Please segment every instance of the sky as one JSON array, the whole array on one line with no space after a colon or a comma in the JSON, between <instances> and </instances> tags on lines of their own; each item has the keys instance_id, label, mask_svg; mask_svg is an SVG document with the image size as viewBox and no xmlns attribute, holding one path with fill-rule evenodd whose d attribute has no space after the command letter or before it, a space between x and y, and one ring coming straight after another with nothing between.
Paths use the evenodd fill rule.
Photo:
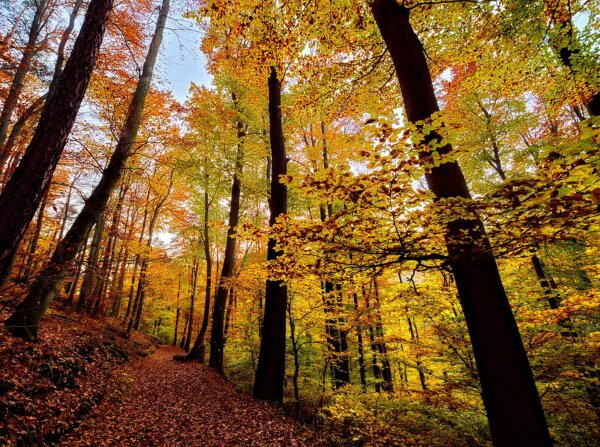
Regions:
<instances>
[{"instance_id":1,"label":"sky","mask_svg":"<svg viewBox=\"0 0 600 447\"><path fill-rule=\"evenodd\" d=\"M169 89L178 101L185 102L191 82L199 85L210 85L212 80L205 68L206 61L200 49L201 33L198 25L195 20L184 18L181 9L175 9L171 11L165 33L158 65L160 77L167 83L163 88Z\"/></svg>"}]
</instances>

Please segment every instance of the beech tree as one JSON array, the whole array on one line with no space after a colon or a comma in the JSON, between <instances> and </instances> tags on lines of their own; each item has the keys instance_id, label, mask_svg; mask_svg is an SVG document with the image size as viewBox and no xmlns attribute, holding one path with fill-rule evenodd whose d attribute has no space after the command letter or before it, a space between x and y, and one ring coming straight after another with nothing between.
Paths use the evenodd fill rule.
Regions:
<instances>
[{"instance_id":1,"label":"beech tree","mask_svg":"<svg viewBox=\"0 0 600 447\"><path fill-rule=\"evenodd\" d=\"M268 279L266 284L265 311L262 329L261 345L254 387L254 396L261 399L267 400L281 404L283 397L283 383L285 371L285 347L287 296L287 287L284 281ZM287 162L282 124L281 103L281 86L276 67L271 66L268 83L269 87L269 112L271 155L271 192L269 202L270 213L269 224L273 227L279 217L287 212L287 186L280 182L280 178L287 174ZM267 258L270 262L278 257L275 240L270 239L268 243Z\"/></svg>"},{"instance_id":2,"label":"beech tree","mask_svg":"<svg viewBox=\"0 0 600 447\"><path fill-rule=\"evenodd\" d=\"M498 445L546 446L552 443L527 356L501 280L491 247L485 235L483 223L474 215L472 220L456 219L448 224L446 240L450 263L469 330L482 386L484 401L494 442ZM409 21L410 10L392 0L378 0L371 3L371 10L392 58L400 85L407 118L413 123L420 125L439 111L423 48ZM438 200L459 197L467 200L471 198L465 179L457 162L447 161L431 170L426 176L427 184ZM420 159L427 161L431 156L431 142L439 144L441 137L432 132L420 142ZM435 149L443 156L453 150L449 144Z\"/></svg>"},{"instance_id":3,"label":"beech tree","mask_svg":"<svg viewBox=\"0 0 600 447\"><path fill-rule=\"evenodd\" d=\"M16 108L25 83L25 78L29 70L37 49L37 41L45 21L45 17L48 11L48 1L44 0L36 3L34 15L30 26L28 39L20 61L14 76L7 96L5 99L0 117L0 148L2 149L0 161L0 171L4 170L4 164L7 158L3 149L8 135L8 131L12 117Z\"/></svg>"},{"instance_id":4,"label":"beech tree","mask_svg":"<svg viewBox=\"0 0 600 447\"><path fill-rule=\"evenodd\" d=\"M48 97L54 93L63 70L64 61L66 57L65 52L66 46L75 27L75 22L82 6L83 0L76 0L69 16L69 22L66 28L63 30L57 50L56 59L52 78L47 92L36 99L29 105L14 124L8 136L4 141L0 131L0 172L4 169L4 178L8 179L12 173L8 163L13 155L13 150L17 139L28 120L32 118L39 110ZM14 79L18 83L17 79L21 76L20 71L27 69L26 59L30 58L33 51L33 45L28 44L23 55L23 59L20 64ZM47 2L41 2L37 7L30 33L34 32L34 28L41 25L35 21L40 19L38 12L47 7ZM13 94L18 95L23 83L22 78L20 82L21 86L15 85L12 90ZM5 109L10 109L11 101L8 97L5 103ZM7 110L6 117L9 120L8 116L11 112Z\"/></svg>"},{"instance_id":5,"label":"beech tree","mask_svg":"<svg viewBox=\"0 0 600 447\"><path fill-rule=\"evenodd\" d=\"M584 0L499 0L494 2L393 0L311 2L250 0L202 1L185 6L186 33L198 34L209 77L193 79L185 101L179 88L169 92L176 54L171 44L147 94L137 135L122 143L131 122L151 51L148 47L163 0L124 1L113 10L85 100L58 165L17 250L9 285L0 289L0 311L21 337L41 340L31 344L0 330L5 355L0 355L0 409L8 423L0 428L0 438L27 445L36 437L54 440L73 419L60 416L84 389L66 387L59 400L52 398L68 377L84 386L106 374L77 377L80 360L90 365L106 356L126 360L112 345L139 347L144 339L163 344L154 357L127 367L137 382L123 407L168 428L174 420L149 406L136 407L136 395L158 381L166 386L149 393L156 400L188 399L189 386L202 382L207 398L205 427L216 421L228 440L238 439L220 413L248 403L222 391L223 380L279 406L318 430L316 436L339 445L460 447L486 445L598 445L598 351L599 277L600 127L590 105L600 90L595 50L600 42L600 5ZM2 183L15 171L60 71L85 1L52 1L3 146L9 150ZM30 32L33 2L0 3L0 87L0 98L7 98ZM145 431L145 441L156 444L203 435L190 424L185 430ZM136 427L122 427L118 419L93 429L108 439L134 439ZM212 368L171 362L206 360ZM224 405L213 405L213 384ZM283 437L262 427L259 436Z\"/></svg>"},{"instance_id":6,"label":"beech tree","mask_svg":"<svg viewBox=\"0 0 600 447\"><path fill-rule=\"evenodd\" d=\"M101 45L109 15L113 5L112 0L93 0L88 7L82 27L71 54L56 87L57 94L53 95L45 105L34 135L20 164L0 195L0 231L4 236L0 244L0 284L4 282L9 276L15 254L29 223L32 219L41 200L50 184L53 173L60 158L88 85Z\"/></svg>"},{"instance_id":7,"label":"beech tree","mask_svg":"<svg viewBox=\"0 0 600 447\"><path fill-rule=\"evenodd\" d=\"M86 202L84 207L54 253L47 267L40 275L26 297L5 324L14 334L31 339L36 339L40 320L52 300L70 265L78 252L90 227L98 220L121 177L127 161L135 150L135 141L142 117L142 113L146 97L150 88L152 76L169 10L170 0L164 0L158 18L155 32L153 36L139 81L130 106L126 121L117 145L100 181ZM155 213L150 227L154 229ZM139 315L136 314L136 321L139 326ZM152 238L150 234L148 241L149 246ZM138 308L141 313L141 303Z\"/></svg>"},{"instance_id":8,"label":"beech tree","mask_svg":"<svg viewBox=\"0 0 600 447\"><path fill-rule=\"evenodd\" d=\"M214 300L211 331L211 345L209 365L223 374L223 360L225 320L225 311L227 296L234 293L229 283L234 275L236 246L236 228L239 224L240 208L241 184L240 177L243 166L243 138L245 134L245 127L239 116L237 122L237 131L238 145L234 168L231 192L227 237L222 268ZM233 96L234 103L237 107L235 92ZM208 313L205 308L205 316Z\"/></svg>"}]
</instances>

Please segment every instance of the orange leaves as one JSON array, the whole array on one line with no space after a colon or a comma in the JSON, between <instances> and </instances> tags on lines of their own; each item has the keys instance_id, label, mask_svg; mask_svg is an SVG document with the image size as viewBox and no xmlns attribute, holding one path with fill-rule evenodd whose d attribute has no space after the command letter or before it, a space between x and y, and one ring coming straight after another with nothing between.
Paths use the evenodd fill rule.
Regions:
<instances>
[{"instance_id":1,"label":"orange leaves","mask_svg":"<svg viewBox=\"0 0 600 447\"><path fill-rule=\"evenodd\" d=\"M69 446L95 443L99 438L108 445L139 445L170 446L178 444L201 445L219 447L227 445L268 446L290 445L299 446L320 446L321 442L316 434L302 428L265 403L256 401L247 395L237 392L232 384L227 382L216 372L201 364L173 362L173 354L182 353L180 349L163 346L153 356L131 365L126 372L128 382L120 385L129 390L117 397L104 402L78 430L69 436L66 442Z\"/></svg>"},{"instance_id":2,"label":"orange leaves","mask_svg":"<svg viewBox=\"0 0 600 447\"><path fill-rule=\"evenodd\" d=\"M10 337L6 331L0 333L1 344L0 355L0 421L0 443L4 445L54 443L72 429L103 397L109 387L109 376L120 368L125 359L139 355L150 346L147 341L134 335L135 340L128 341L114 336L118 328L86 318L80 323L70 316L62 314L52 314L41 328L41 340L34 344Z\"/></svg>"}]
</instances>

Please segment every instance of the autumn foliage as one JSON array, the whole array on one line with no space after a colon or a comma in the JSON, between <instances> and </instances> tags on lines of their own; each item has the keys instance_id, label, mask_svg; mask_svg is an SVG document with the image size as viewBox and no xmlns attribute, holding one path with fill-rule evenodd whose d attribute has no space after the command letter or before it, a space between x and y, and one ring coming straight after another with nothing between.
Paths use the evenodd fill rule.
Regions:
<instances>
[{"instance_id":1,"label":"autumn foliage","mask_svg":"<svg viewBox=\"0 0 600 447\"><path fill-rule=\"evenodd\" d=\"M24 445L91 440L114 430L117 442L165 445L204 439L207 445L264 440L264 445L403 446L561 446L598 444L600 313L600 60L600 10L596 2L550 0L452 1L375 0L326 2L241 0L104 2L109 17L96 59L91 45L76 44L85 13L102 2L44 0L36 2L14 1L0 5L0 216L14 228L0 243L1 312L6 324L0 351L0 442ZM175 48L160 41L176 36L183 22L198 37L210 82L192 81L186 100L177 99L168 84ZM35 144L45 138L44 125L64 132L50 163L35 165L37 182L20 189ZM125 364L150 341L172 346L132 367ZM132 379L121 395L106 400L94 387L115 387L122 370ZM134 417L156 422L142 434L127 420L138 400L147 406ZM256 425L244 425L235 438L219 439L220 423L230 433L256 410ZM293 423L241 393L252 393L297 419ZM83 417L97 405L112 418L105 426ZM171 420L148 401L172 401ZM80 68L69 56L75 47L91 61ZM69 87L62 69L90 83ZM197 406L195 392L224 407ZM75 120L67 130L58 111ZM230 404L238 416L221 418ZM83 96L81 109L66 99Z\"/></svg>"}]
</instances>

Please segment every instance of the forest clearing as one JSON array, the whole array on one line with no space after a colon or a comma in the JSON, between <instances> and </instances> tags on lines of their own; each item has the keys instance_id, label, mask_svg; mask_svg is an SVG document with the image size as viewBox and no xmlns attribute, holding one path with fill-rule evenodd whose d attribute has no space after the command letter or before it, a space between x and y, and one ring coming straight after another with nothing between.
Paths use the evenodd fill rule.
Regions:
<instances>
[{"instance_id":1,"label":"forest clearing","mask_svg":"<svg viewBox=\"0 0 600 447\"><path fill-rule=\"evenodd\" d=\"M406 446L473 447L600 446L600 2L588 0L4 0L0 10L0 445L15 446Z\"/></svg>"}]
</instances>

